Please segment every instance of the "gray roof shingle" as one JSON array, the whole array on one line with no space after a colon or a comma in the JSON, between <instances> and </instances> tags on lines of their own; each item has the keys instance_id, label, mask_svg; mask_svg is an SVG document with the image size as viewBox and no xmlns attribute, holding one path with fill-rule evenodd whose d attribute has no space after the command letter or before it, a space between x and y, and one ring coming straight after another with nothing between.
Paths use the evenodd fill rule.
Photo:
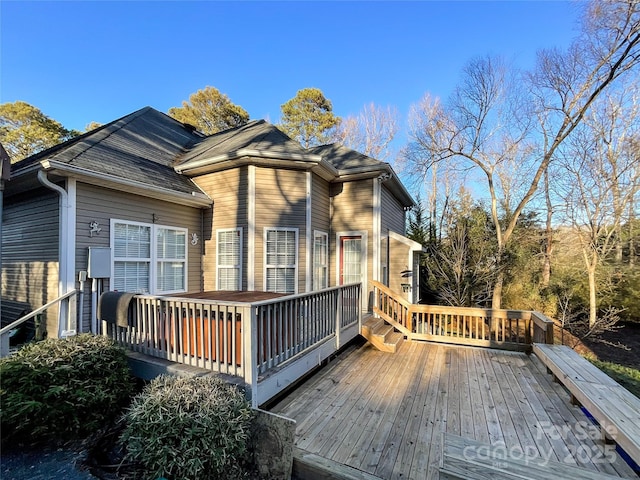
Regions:
<instances>
[{"instance_id":1,"label":"gray roof shingle","mask_svg":"<svg viewBox=\"0 0 640 480\"><path fill-rule=\"evenodd\" d=\"M150 107L146 107L90 132L51 148L15 164L14 171L46 159L62 163L96 173L134 181L153 187L158 187L188 194L199 189L190 179L175 172L173 166L175 159L193 145L200 141L202 137L170 117Z\"/></svg>"},{"instance_id":2,"label":"gray roof shingle","mask_svg":"<svg viewBox=\"0 0 640 480\"><path fill-rule=\"evenodd\" d=\"M319 155L334 166L339 172L347 172L350 170L360 170L369 169L372 171L385 170L388 168L388 164L336 143L332 144L324 145L309 148L308 151L313 154Z\"/></svg>"},{"instance_id":3,"label":"gray roof shingle","mask_svg":"<svg viewBox=\"0 0 640 480\"><path fill-rule=\"evenodd\" d=\"M222 157L244 149L258 151L269 152L274 155L280 154L284 156L297 155L308 155L308 151L273 125L263 120L254 120L244 125L217 133L203 139L188 152L180 158L176 164L177 168L189 162L200 159Z\"/></svg>"}]
</instances>

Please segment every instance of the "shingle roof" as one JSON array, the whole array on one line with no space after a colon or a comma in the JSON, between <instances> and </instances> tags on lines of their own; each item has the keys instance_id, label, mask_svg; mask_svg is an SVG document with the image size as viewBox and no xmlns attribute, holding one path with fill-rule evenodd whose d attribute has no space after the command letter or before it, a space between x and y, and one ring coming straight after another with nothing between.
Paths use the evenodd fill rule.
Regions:
<instances>
[{"instance_id":1,"label":"shingle roof","mask_svg":"<svg viewBox=\"0 0 640 480\"><path fill-rule=\"evenodd\" d=\"M176 167L199 159L223 157L235 152L245 149L257 151L268 152L275 155L280 154L284 156L297 155L308 155L308 151L302 148L300 144L290 138L276 127L263 120L254 120L244 125L214 134L202 140L178 160Z\"/></svg>"},{"instance_id":2,"label":"shingle roof","mask_svg":"<svg viewBox=\"0 0 640 480\"><path fill-rule=\"evenodd\" d=\"M99 128L30 157L14 165L14 171L44 160L54 161L96 173L138 182L154 187L158 187L188 194L199 189L190 179L175 172L172 166L176 158L203 138L172 118L150 107L146 107Z\"/></svg>"},{"instance_id":3,"label":"shingle roof","mask_svg":"<svg viewBox=\"0 0 640 480\"><path fill-rule=\"evenodd\" d=\"M190 169L196 176L198 167L202 171L212 165L231 160L241 156L252 157L264 157L276 162L283 161L309 162L315 168L323 168L329 178L345 175L368 175L380 172L392 172L390 165L338 144L326 145L305 149L274 126L263 120L258 120L206 137L172 118L150 107L145 107L99 128L39 153L13 165L13 172L28 171L28 167L44 160L73 169L78 169L98 176L103 175L124 184L128 181L144 186L145 191L156 188L180 194L192 195L200 189L189 176L178 173ZM394 191L407 202L414 202L397 178L393 175Z\"/></svg>"},{"instance_id":4,"label":"shingle roof","mask_svg":"<svg viewBox=\"0 0 640 480\"><path fill-rule=\"evenodd\" d=\"M313 154L321 155L325 160L333 165L339 172L346 172L350 170L357 170L361 171L365 169L370 169L371 171L384 170L388 169L388 164L336 143L325 145L309 148L308 151Z\"/></svg>"},{"instance_id":5,"label":"shingle roof","mask_svg":"<svg viewBox=\"0 0 640 480\"><path fill-rule=\"evenodd\" d=\"M390 164L378 160L356 151L336 143L337 144L324 145L310 148L308 151L313 154L322 156L323 159L334 167L342 178L346 178L364 175L368 177L383 174L380 179L385 181L387 187L405 207L409 207L415 204L415 202L393 170Z\"/></svg>"}]
</instances>

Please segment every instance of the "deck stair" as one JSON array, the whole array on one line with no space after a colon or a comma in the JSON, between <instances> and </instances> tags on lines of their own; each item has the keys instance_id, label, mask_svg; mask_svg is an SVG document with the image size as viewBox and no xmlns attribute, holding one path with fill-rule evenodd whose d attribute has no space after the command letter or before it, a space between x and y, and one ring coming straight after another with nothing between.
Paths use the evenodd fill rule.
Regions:
<instances>
[{"instance_id":1,"label":"deck stair","mask_svg":"<svg viewBox=\"0 0 640 480\"><path fill-rule=\"evenodd\" d=\"M443 447L440 468L440 479L455 480L524 480L547 480L552 478L578 480L611 480L621 478L617 476L612 476L599 471L590 470L574 465L550 460L540 457L528 457L524 455L509 456L504 454L506 450L504 444L497 446L491 446L466 438L455 435L443 433Z\"/></svg>"},{"instance_id":2,"label":"deck stair","mask_svg":"<svg viewBox=\"0 0 640 480\"><path fill-rule=\"evenodd\" d=\"M393 326L390 325L380 318L372 316L362 324L362 336L370 342L377 349L384 352L394 353L398 351L405 339L403 335L395 330Z\"/></svg>"}]
</instances>

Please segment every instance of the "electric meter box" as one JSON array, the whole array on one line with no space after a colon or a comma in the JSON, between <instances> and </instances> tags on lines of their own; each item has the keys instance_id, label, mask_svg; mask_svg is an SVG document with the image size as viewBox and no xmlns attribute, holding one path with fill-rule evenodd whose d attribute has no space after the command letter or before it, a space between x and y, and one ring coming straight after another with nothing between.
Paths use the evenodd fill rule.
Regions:
<instances>
[{"instance_id":1,"label":"electric meter box","mask_svg":"<svg viewBox=\"0 0 640 480\"><path fill-rule=\"evenodd\" d=\"M107 247L88 247L88 268L87 270L89 278L111 278L111 248Z\"/></svg>"}]
</instances>

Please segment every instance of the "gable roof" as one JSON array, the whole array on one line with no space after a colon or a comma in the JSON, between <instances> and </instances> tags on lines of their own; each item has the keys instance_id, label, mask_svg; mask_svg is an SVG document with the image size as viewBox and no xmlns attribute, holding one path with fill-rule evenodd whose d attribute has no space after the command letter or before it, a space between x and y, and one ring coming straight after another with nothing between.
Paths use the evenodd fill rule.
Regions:
<instances>
[{"instance_id":1,"label":"gable roof","mask_svg":"<svg viewBox=\"0 0 640 480\"><path fill-rule=\"evenodd\" d=\"M17 178L35 178L34 172L41 169L59 177L73 177L85 182L106 187L193 206L207 206L213 203L190 177L247 164L301 169L313 171L328 181L336 182L378 177L407 208L415 203L389 164L378 160L338 144L326 145L305 149L273 125L259 119L206 137L190 127L150 107L145 107L110 123L13 164L12 173Z\"/></svg>"},{"instance_id":2,"label":"gable roof","mask_svg":"<svg viewBox=\"0 0 640 480\"><path fill-rule=\"evenodd\" d=\"M337 143L324 145L309 148L310 152L324 157L329 162L342 174L353 174L361 172L387 171L389 167L388 164L346 147Z\"/></svg>"},{"instance_id":3,"label":"gable roof","mask_svg":"<svg viewBox=\"0 0 640 480\"><path fill-rule=\"evenodd\" d=\"M200 135L176 120L150 107L145 107L99 128L34 155L14 165L14 174L18 175L41 167L52 173L86 179L91 183L147 195L183 203L210 204L210 200L191 179L177 173L172 167L176 158L202 139Z\"/></svg>"},{"instance_id":4,"label":"gable roof","mask_svg":"<svg viewBox=\"0 0 640 480\"><path fill-rule=\"evenodd\" d=\"M314 154L320 155L336 169L341 180L354 180L362 178L367 178L378 177L405 207L410 207L417 204L404 186L389 163L383 162L351 149L343 146L337 143L332 144L323 145L310 148L309 151Z\"/></svg>"},{"instance_id":5,"label":"gable roof","mask_svg":"<svg viewBox=\"0 0 640 480\"><path fill-rule=\"evenodd\" d=\"M336 173L331 165L323 161L322 157L311 153L281 131L277 127L262 120L253 120L244 125L220 132L207 137L192 148L177 161L175 167L176 171L193 176L223 169L231 166L236 167L243 163L262 165L282 166L287 163L295 162L297 168L310 169L315 169L322 174L317 167L321 166L330 172L322 172L329 178L333 177Z\"/></svg>"},{"instance_id":6,"label":"gable roof","mask_svg":"<svg viewBox=\"0 0 640 480\"><path fill-rule=\"evenodd\" d=\"M303 155L307 153L299 144L290 138L276 127L263 120L253 120L244 125L219 132L208 136L195 146L178 162L177 166L185 164L204 157L215 158L237 152L243 149L249 149L257 151L274 151L284 155Z\"/></svg>"}]
</instances>

